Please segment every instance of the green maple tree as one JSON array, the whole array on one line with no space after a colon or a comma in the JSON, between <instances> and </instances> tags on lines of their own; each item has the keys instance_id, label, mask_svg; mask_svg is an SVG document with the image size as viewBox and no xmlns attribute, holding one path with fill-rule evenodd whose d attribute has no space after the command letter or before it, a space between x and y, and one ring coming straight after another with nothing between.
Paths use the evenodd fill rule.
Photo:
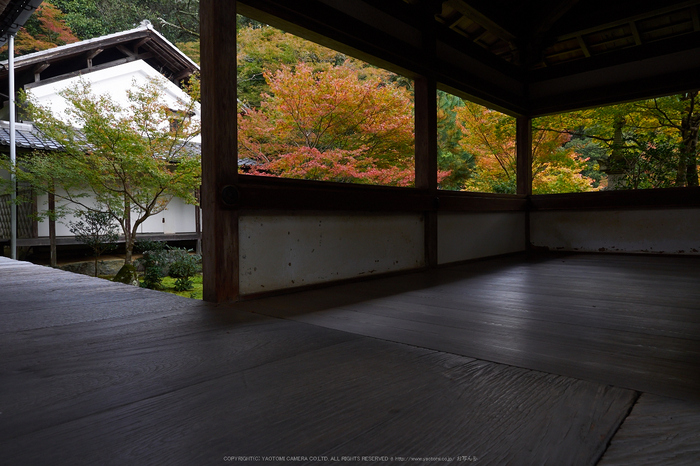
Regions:
<instances>
[{"instance_id":1,"label":"green maple tree","mask_svg":"<svg viewBox=\"0 0 700 466\"><path fill-rule=\"evenodd\" d=\"M465 185L465 190L471 191L505 193L516 193L516 122L514 118L471 102L464 102L464 105L457 108L457 123L462 129L461 147L464 151L473 155L475 159L475 168ZM533 132L532 159L533 193L540 194L589 191L593 189L594 180L582 174L586 161L571 148L565 147L565 143L570 139L569 135L536 128Z\"/></svg>"},{"instance_id":2,"label":"green maple tree","mask_svg":"<svg viewBox=\"0 0 700 466\"><path fill-rule=\"evenodd\" d=\"M26 105L29 116L45 136L57 142L64 148L60 151L41 152L20 158L15 173L18 179L29 184L39 192L53 193L65 211L105 212L121 229L126 245L126 263L131 263L137 231L146 219L166 209L171 199L176 196L191 204L196 204L195 191L200 185L201 169L199 152L188 143L201 132L199 120L189 118L195 111L196 101L190 97L178 103L178 111L174 114L171 108L174 104L164 101L161 81L153 80L144 85L134 86L127 92L127 104L123 105L108 95L96 95L84 80L60 93L69 103L66 117L60 117L28 99ZM197 94L198 83L193 80L191 94ZM5 169L13 169L6 162Z\"/></svg>"},{"instance_id":3,"label":"green maple tree","mask_svg":"<svg viewBox=\"0 0 700 466\"><path fill-rule=\"evenodd\" d=\"M571 145L594 155L588 161L589 166L584 172L596 177L609 189L642 189L693 186L698 186L698 152L697 141L700 128L700 97L697 91L664 97L572 112L537 120L533 125L543 130L572 136Z\"/></svg>"}]
</instances>

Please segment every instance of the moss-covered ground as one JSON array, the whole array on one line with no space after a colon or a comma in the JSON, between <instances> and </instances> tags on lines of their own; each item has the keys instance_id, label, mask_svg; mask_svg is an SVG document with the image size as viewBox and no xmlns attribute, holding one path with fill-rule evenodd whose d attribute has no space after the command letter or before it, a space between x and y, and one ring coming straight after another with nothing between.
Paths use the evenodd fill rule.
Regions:
<instances>
[{"instance_id":1,"label":"moss-covered ground","mask_svg":"<svg viewBox=\"0 0 700 466\"><path fill-rule=\"evenodd\" d=\"M183 291L178 291L174 290L176 279L171 277L164 277L162 280L163 289L159 291L166 292L193 299L203 299L203 293L202 274L198 274L192 278L193 286L193 290ZM111 280L115 277L112 275L101 275L100 278ZM139 282L143 282L142 277L141 277Z\"/></svg>"},{"instance_id":2,"label":"moss-covered ground","mask_svg":"<svg viewBox=\"0 0 700 466\"><path fill-rule=\"evenodd\" d=\"M203 299L203 293L202 276L203 275L199 274L192 278L193 285L193 289L191 290L179 292L174 290L176 279L169 277L164 277L162 281L163 287L163 291L185 297L195 299Z\"/></svg>"}]
</instances>

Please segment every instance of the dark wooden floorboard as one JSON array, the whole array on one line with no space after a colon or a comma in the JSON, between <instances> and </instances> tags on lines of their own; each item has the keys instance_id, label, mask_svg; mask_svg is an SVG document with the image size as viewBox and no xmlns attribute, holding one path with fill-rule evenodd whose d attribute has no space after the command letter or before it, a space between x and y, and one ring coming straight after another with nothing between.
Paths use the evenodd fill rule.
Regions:
<instances>
[{"instance_id":1,"label":"dark wooden floorboard","mask_svg":"<svg viewBox=\"0 0 700 466\"><path fill-rule=\"evenodd\" d=\"M595 381L666 396L700 400L700 258L596 255L550 255L533 259L505 258L474 263L406 277L397 277L268 299L263 303L243 303L242 309L360 334L527 368Z\"/></svg>"},{"instance_id":2,"label":"dark wooden floorboard","mask_svg":"<svg viewBox=\"0 0 700 466\"><path fill-rule=\"evenodd\" d=\"M472 456L480 464L595 464L603 455L608 464L644 464L635 449L660 435L700 431L697 413L698 341L697 261L669 258L574 256L554 256L541 259L505 258L410 275L219 306L0 258L0 464L172 464L197 465L225 463L224 456L352 456L379 455L413 457ZM700 450L698 435L684 434L679 439L641 450L653 458L685 458ZM638 391L672 394L682 401L642 394ZM670 412L656 430L653 417ZM398 464L447 464L438 460Z\"/></svg>"},{"instance_id":3,"label":"dark wooden floorboard","mask_svg":"<svg viewBox=\"0 0 700 466\"><path fill-rule=\"evenodd\" d=\"M245 353L230 370L210 371L219 377L194 379L183 385L163 386L158 395L140 392L130 385L115 383L122 393L106 391L94 397L84 397L65 407L64 422L50 422L38 429L0 443L4 454L28 464L39 464L50 450L53 464L67 464L78 456L84 464L209 464L221 462L226 455L333 456L377 455L426 457L469 455L480 458L480 464L592 464L598 459L637 395L633 392L567 378L460 357L446 358L444 354L365 338L360 338L264 363L240 363L251 355ZM98 405L94 412L69 415L79 405ZM162 371L152 370L151 377L161 379ZM96 398L109 399L100 406ZM437 460L426 464L445 464Z\"/></svg>"},{"instance_id":4,"label":"dark wooden floorboard","mask_svg":"<svg viewBox=\"0 0 700 466\"><path fill-rule=\"evenodd\" d=\"M613 440L599 466L620 466L632 464L636 466L681 465L696 466L700 461L700 403L690 403L653 395L643 394Z\"/></svg>"}]
</instances>

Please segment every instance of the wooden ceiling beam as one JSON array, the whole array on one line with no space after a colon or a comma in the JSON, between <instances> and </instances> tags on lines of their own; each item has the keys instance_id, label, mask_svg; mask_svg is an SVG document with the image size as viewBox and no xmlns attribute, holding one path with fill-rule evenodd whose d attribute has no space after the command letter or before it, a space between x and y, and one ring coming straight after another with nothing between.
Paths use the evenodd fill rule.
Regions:
<instances>
[{"instance_id":1,"label":"wooden ceiling beam","mask_svg":"<svg viewBox=\"0 0 700 466\"><path fill-rule=\"evenodd\" d=\"M146 37L142 39L135 44L134 43L133 50L136 55L137 54L140 47L151 41L151 39L150 37Z\"/></svg>"},{"instance_id":2,"label":"wooden ceiling beam","mask_svg":"<svg viewBox=\"0 0 700 466\"><path fill-rule=\"evenodd\" d=\"M88 52L86 57L87 59L87 68L92 70L93 66L93 59L98 55L103 52L104 49L100 48L98 48Z\"/></svg>"},{"instance_id":3,"label":"wooden ceiling beam","mask_svg":"<svg viewBox=\"0 0 700 466\"><path fill-rule=\"evenodd\" d=\"M580 35L576 37L578 43L585 57L591 57L591 54L588 48L584 39L581 35Z\"/></svg>"},{"instance_id":4,"label":"wooden ceiling beam","mask_svg":"<svg viewBox=\"0 0 700 466\"><path fill-rule=\"evenodd\" d=\"M636 45L642 45L642 40L639 32L635 22L633 21L632 20L629 24L630 29Z\"/></svg>"},{"instance_id":5,"label":"wooden ceiling beam","mask_svg":"<svg viewBox=\"0 0 700 466\"><path fill-rule=\"evenodd\" d=\"M134 57L138 54L137 53L130 50L124 46L122 45L117 45L116 48L126 56L129 57L133 58Z\"/></svg>"},{"instance_id":6,"label":"wooden ceiling beam","mask_svg":"<svg viewBox=\"0 0 700 466\"><path fill-rule=\"evenodd\" d=\"M498 37L511 43L516 41L516 36L482 13L470 5L461 0L448 0L448 5L463 15L471 19Z\"/></svg>"},{"instance_id":7,"label":"wooden ceiling beam","mask_svg":"<svg viewBox=\"0 0 700 466\"><path fill-rule=\"evenodd\" d=\"M172 79L173 81L177 82L188 77L192 75L192 73L188 70L184 70L179 73L173 76Z\"/></svg>"},{"instance_id":8,"label":"wooden ceiling beam","mask_svg":"<svg viewBox=\"0 0 700 466\"><path fill-rule=\"evenodd\" d=\"M697 5L700 5L700 0L690 0L685 2L658 9L647 13L635 15L624 19L603 24L593 27L568 33L557 37L555 41L559 42L586 35L626 25L632 22L637 22L652 17L692 8L694 10Z\"/></svg>"},{"instance_id":9,"label":"wooden ceiling beam","mask_svg":"<svg viewBox=\"0 0 700 466\"><path fill-rule=\"evenodd\" d=\"M104 51L104 49L102 48L99 48L92 50L87 53L87 59L90 60L94 59L95 57Z\"/></svg>"},{"instance_id":10,"label":"wooden ceiling beam","mask_svg":"<svg viewBox=\"0 0 700 466\"><path fill-rule=\"evenodd\" d=\"M33 70L35 83L40 81L40 74L50 66L50 63L46 62L45 62L35 66Z\"/></svg>"},{"instance_id":11,"label":"wooden ceiling beam","mask_svg":"<svg viewBox=\"0 0 700 466\"><path fill-rule=\"evenodd\" d=\"M449 28L454 30L458 30L458 26L459 24L464 18L463 16L459 16L456 20L451 22L448 26Z\"/></svg>"},{"instance_id":12,"label":"wooden ceiling beam","mask_svg":"<svg viewBox=\"0 0 700 466\"><path fill-rule=\"evenodd\" d=\"M579 0L567 0L565 1L558 1L553 4L550 4L546 14L541 16L537 24L533 29L532 35L535 42L539 41L552 27L557 22L579 2Z\"/></svg>"}]
</instances>

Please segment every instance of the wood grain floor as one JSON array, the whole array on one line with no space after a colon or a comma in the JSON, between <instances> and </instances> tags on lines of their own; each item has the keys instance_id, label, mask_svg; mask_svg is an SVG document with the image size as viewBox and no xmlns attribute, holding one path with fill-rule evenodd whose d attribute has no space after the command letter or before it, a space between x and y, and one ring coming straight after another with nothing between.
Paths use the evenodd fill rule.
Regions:
<instances>
[{"instance_id":1,"label":"wood grain floor","mask_svg":"<svg viewBox=\"0 0 700 466\"><path fill-rule=\"evenodd\" d=\"M686 464L700 448L700 408L696 400L698 384L698 262L689 258L628 258L624 256L557 256L538 259L509 258L247 302L218 306L0 258L0 465L55 464L287 464L270 456L297 457L296 464L325 464L333 458L352 457L346 464L459 464L511 464L643 464L639 458L673 458L665 464ZM639 454L639 445L656 438L654 446ZM662 412L667 416L655 428L653 419Z\"/></svg>"},{"instance_id":2,"label":"wood grain floor","mask_svg":"<svg viewBox=\"0 0 700 466\"><path fill-rule=\"evenodd\" d=\"M700 257L600 255L578 254L493 259L436 271L342 286L268 299L263 303L250 303L247 308L251 311L403 343L617 386L658 395L700 400Z\"/></svg>"}]
</instances>

